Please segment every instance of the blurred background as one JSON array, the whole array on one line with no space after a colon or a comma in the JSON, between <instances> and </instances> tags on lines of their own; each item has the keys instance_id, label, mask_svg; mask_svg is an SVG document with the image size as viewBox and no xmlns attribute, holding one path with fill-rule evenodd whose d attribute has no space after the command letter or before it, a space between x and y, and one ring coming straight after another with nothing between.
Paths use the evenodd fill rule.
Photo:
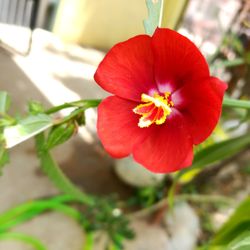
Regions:
<instances>
[{"instance_id":1,"label":"blurred background","mask_svg":"<svg viewBox=\"0 0 250 250\"><path fill-rule=\"evenodd\" d=\"M115 44L138 34L144 33L143 20L147 18L147 8L144 0L0 0L0 89L8 92L12 99L11 114L25 114L28 100L36 100L49 107L80 99L105 98L108 94L98 87L93 78L94 72L107 51ZM186 178L190 181L183 182L180 194L207 194L213 197L218 195L227 197L235 202L229 206L222 206L216 199L210 203L181 201L175 208L173 213L169 214L164 206L152 216L133 216L131 225L137 236L134 240L126 242L125 249L132 250L191 250L207 241L226 220L237 204L250 194L250 153L249 144L243 150L228 160L216 164L203 173L194 173ZM170 29L175 29L192 40L201 50L209 62L211 73L229 83L228 95L234 98L249 99L250 91L249 79L250 75L250 0L166 0L164 22ZM79 133L66 143L53 150L53 154L63 170L73 182L88 193L104 197L113 194L120 199L134 205L133 212L149 208L165 197L172 181L172 176L153 175L136 164L129 158L116 162L108 156L103 149L96 134L96 109L88 109L86 116L86 126L79 128ZM60 193L41 171L35 153L33 140L29 140L11 149L11 162L4 168L0 181L0 213L25 201L54 195ZM15 230L33 235L42 240L49 250L80 250L87 237L75 221L57 212L49 212L19 226ZM220 125L216 130L209 143L223 140L246 133L249 129L249 125L244 119L248 113L226 111ZM24 250L33 249L12 241L0 241L0 250ZM103 250L105 239L98 235L95 249ZM67 110L58 115L68 115Z\"/></svg>"}]
</instances>

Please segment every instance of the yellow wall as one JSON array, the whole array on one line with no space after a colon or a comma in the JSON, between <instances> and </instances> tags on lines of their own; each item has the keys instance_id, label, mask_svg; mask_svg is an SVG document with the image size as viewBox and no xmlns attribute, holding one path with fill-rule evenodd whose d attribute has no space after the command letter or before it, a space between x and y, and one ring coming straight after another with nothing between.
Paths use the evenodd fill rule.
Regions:
<instances>
[{"instance_id":1,"label":"yellow wall","mask_svg":"<svg viewBox=\"0 0 250 250\"><path fill-rule=\"evenodd\" d=\"M84 45L104 49L108 49L116 43L127 39L138 34L144 33L143 20L148 16L145 0L61 0L57 14L53 32L67 42L76 43ZM179 17L187 0L165 0L164 8L165 12L163 23L165 27L174 28Z\"/></svg>"},{"instance_id":2,"label":"yellow wall","mask_svg":"<svg viewBox=\"0 0 250 250\"><path fill-rule=\"evenodd\" d=\"M116 43L127 39L137 34L144 33L143 24L143 19L145 19L147 15L147 9L144 0L62 0L59 6L54 28L54 32L67 42L72 42L104 49L109 48Z\"/></svg>"}]
</instances>

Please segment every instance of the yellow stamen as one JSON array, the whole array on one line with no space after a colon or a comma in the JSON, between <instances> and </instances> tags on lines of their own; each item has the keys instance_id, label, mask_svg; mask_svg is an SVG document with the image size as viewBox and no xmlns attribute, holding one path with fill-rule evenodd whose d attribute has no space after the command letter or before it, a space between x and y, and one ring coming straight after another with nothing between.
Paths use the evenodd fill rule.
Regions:
<instances>
[{"instance_id":1,"label":"yellow stamen","mask_svg":"<svg viewBox=\"0 0 250 250\"><path fill-rule=\"evenodd\" d=\"M141 97L141 101L145 103L144 104L140 104L136 106L132 111L136 114L141 115L141 117L139 120L138 127L143 128L148 127L154 123L158 125L160 125L164 123L172 111L171 109L174 105L174 103L170 100L171 92L167 92L162 96L156 93L152 96L150 96L146 94L142 94Z\"/></svg>"}]
</instances>

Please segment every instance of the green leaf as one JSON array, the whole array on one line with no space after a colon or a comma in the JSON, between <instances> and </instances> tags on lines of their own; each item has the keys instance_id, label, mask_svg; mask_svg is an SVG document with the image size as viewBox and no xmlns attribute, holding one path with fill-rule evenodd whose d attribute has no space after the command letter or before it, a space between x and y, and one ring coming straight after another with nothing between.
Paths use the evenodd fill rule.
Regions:
<instances>
[{"instance_id":1,"label":"green leaf","mask_svg":"<svg viewBox=\"0 0 250 250\"><path fill-rule=\"evenodd\" d=\"M47 211L51 211L51 210L60 212L72 218L78 222L80 222L81 218L81 214L77 209L73 208L68 205L61 204L53 199L45 200L28 202L20 205L16 207L12 208L1 214L0 215L0 234L13 228L20 224L30 220L35 217Z\"/></svg>"},{"instance_id":2,"label":"green leaf","mask_svg":"<svg viewBox=\"0 0 250 250\"><path fill-rule=\"evenodd\" d=\"M35 115L41 113L45 113L45 110L42 104L36 101L30 101L28 104L28 109L30 113L31 114Z\"/></svg>"},{"instance_id":3,"label":"green leaf","mask_svg":"<svg viewBox=\"0 0 250 250\"><path fill-rule=\"evenodd\" d=\"M244 118L243 116L242 122L246 121L250 119L250 109L248 111L247 109L247 113L246 111Z\"/></svg>"},{"instance_id":4,"label":"green leaf","mask_svg":"<svg viewBox=\"0 0 250 250\"><path fill-rule=\"evenodd\" d=\"M146 34L152 35L154 32L157 26L159 26L160 15L162 4L162 0L146 0L146 4L148 9L148 19L144 20L144 26Z\"/></svg>"},{"instance_id":5,"label":"green leaf","mask_svg":"<svg viewBox=\"0 0 250 250\"><path fill-rule=\"evenodd\" d=\"M247 64L250 64L250 52L249 51L245 53L245 60Z\"/></svg>"},{"instance_id":6,"label":"green leaf","mask_svg":"<svg viewBox=\"0 0 250 250\"><path fill-rule=\"evenodd\" d=\"M184 175L188 175L191 171L196 171L206 166L226 159L236 154L242 150L249 145L250 145L250 134L249 134L226 140L210 145L212 146L207 146L206 148L202 149L196 153L191 167L184 169L178 172L175 176L175 181L178 181L180 178L185 179Z\"/></svg>"},{"instance_id":7,"label":"green leaf","mask_svg":"<svg viewBox=\"0 0 250 250\"><path fill-rule=\"evenodd\" d=\"M250 199L248 196L248 198L244 200L229 219L221 228L217 233L211 243L212 245L219 246L223 245L228 246L229 243L233 241L236 237L239 237L242 233L249 232L250 230Z\"/></svg>"},{"instance_id":8,"label":"green leaf","mask_svg":"<svg viewBox=\"0 0 250 250\"><path fill-rule=\"evenodd\" d=\"M4 92L0 91L0 113L6 113L8 110L10 106L10 97L7 92Z\"/></svg>"},{"instance_id":9,"label":"green leaf","mask_svg":"<svg viewBox=\"0 0 250 250\"><path fill-rule=\"evenodd\" d=\"M226 107L237 108L250 109L250 101L248 100L241 100L233 99L225 97L224 96L223 105L224 106Z\"/></svg>"},{"instance_id":10,"label":"green leaf","mask_svg":"<svg viewBox=\"0 0 250 250\"><path fill-rule=\"evenodd\" d=\"M86 237L84 245L83 250L93 250L94 248L94 239L93 234L89 232L85 232L85 237Z\"/></svg>"},{"instance_id":11,"label":"green leaf","mask_svg":"<svg viewBox=\"0 0 250 250\"><path fill-rule=\"evenodd\" d=\"M5 164L6 165L9 161L9 155L6 149L0 144L0 173L1 175L1 171Z\"/></svg>"},{"instance_id":12,"label":"green leaf","mask_svg":"<svg viewBox=\"0 0 250 250\"><path fill-rule=\"evenodd\" d=\"M228 34L224 37L223 45L227 47L230 47L231 48L239 54L242 55L244 55L244 51L245 51L243 44L241 40L236 33L232 33L232 32Z\"/></svg>"},{"instance_id":13,"label":"green leaf","mask_svg":"<svg viewBox=\"0 0 250 250\"><path fill-rule=\"evenodd\" d=\"M65 204L64 206L64 203L73 202L78 201L71 196L67 195L59 195L61 196L56 196L49 199L45 199L30 201L14 207L14 208L9 209L0 214L0 233L4 230L9 229L13 226L15 226L22 222L26 221L33 218L35 216L39 215L39 214L48 210L53 210L62 212L67 215L68 215L77 220L81 218L78 211ZM12 225L10 227L10 221ZM72 211L74 210L75 212ZM23 216L26 215L28 216Z\"/></svg>"},{"instance_id":14,"label":"green leaf","mask_svg":"<svg viewBox=\"0 0 250 250\"><path fill-rule=\"evenodd\" d=\"M212 145L198 151L195 155L192 166L188 168L181 170L174 175L174 180L172 185L169 191L168 197L168 201L170 205L174 203L174 197L175 187L177 183L181 180L183 182L187 182L192 178L189 178L190 173L193 174L197 173L201 169L209 165L223 160L236 154L242 150L250 144L250 134L244 135L236 138L225 140L221 142L213 144Z\"/></svg>"},{"instance_id":15,"label":"green leaf","mask_svg":"<svg viewBox=\"0 0 250 250\"><path fill-rule=\"evenodd\" d=\"M10 126L14 124L15 124L14 118L13 120L6 118L0 118L0 134L2 132L4 127Z\"/></svg>"},{"instance_id":16,"label":"green leaf","mask_svg":"<svg viewBox=\"0 0 250 250\"><path fill-rule=\"evenodd\" d=\"M40 114L36 115L32 115L18 121L17 125L8 127L7 126L4 130L4 137L6 144L6 148L10 148L28 139L41 132L45 130L53 125L52 119L47 115L43 114Z\"/></svg>"},{"instance_id":17,"label":"green leaf","mask_svg":"<svg viewBox=\"0 0 250 250\"><path fill-rule=\"evenodd\" d=\"M27 235L22 233L12 232L5 232L0 234L0 240L13 240L20 241L33 247L34 249L39 250L46 250L46 248L39 240L32 236Z\"/></svg>"},{"instance_id":18,"label":"green leaf","mask_svg":"<svg viewBox=\"0 0 250 250\"><path fill-rule=\"evenodd\" d=\"M250 248L250 231L247 231L245 232L240 235L234 240L230 244L228 247L228 250L249 250Z\"/></svg>"},{"instance_id":19,"label":"green leaf","mask_svg":"<svg viewBox=\"0 0 250 250\"><path fill-rule=\"evenodd\" d=\"M54 147L67 141L73 134L75 130L75 125L72 123L68 124L62 124L52 128L48 136L47 143L47 148L48 150L53 148Z\"/></svg>"},{"instance_id":20,"label":"green leaf","mask_svg":"<svg viewBox=\"0 0 250 250\"><path fill-rule=\"evenodd\" d=\"M189 1L190 0L162 0L163 2L163 4L161 12L161 16L160 25L158 26L165 28L169 28L175 30L177 29L184 14Z\"/></svg>"},{"instance_id":21,"label":"green leaf","mask_svg":"<svg viewBox=\"0 0 250 250\"><path fill-rule=\"evenodd\" d=\"M80 126L85 125L86 121L85 117L85 113L79 113L79 114L76 118L75 120L79 127Z\"/></svg>"},{"instance_id":22,"label":"green leaf","mask_svg":"<svg viewBox=\"0 0 250 250\"><path fill-rule=\"evenodd\" d=\"M250 145L250 134L246 135L244 135L236 138L230 139L217 143L214 144L198 152L195 156L193 163L192 168L200 168L205 166L216 162L221 161L239 152L247 146Z\"/></svg>"}]
</instances>

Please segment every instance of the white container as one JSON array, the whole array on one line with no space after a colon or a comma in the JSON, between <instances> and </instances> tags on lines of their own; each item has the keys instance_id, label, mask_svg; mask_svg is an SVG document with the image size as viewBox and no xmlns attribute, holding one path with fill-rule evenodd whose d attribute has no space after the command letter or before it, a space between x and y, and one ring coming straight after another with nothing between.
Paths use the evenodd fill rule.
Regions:
<instances>
[{"instance_id":1,"label":"white container","mask_svg":"<svg viewBox=\"0 0 250 250\"><path fill-rule=\"evenodd\" d=\"M125 183L135 187L144 187L155 186L159 184L164 180L165 174L156 174L151 172L146 169L141 165L135 162L131 156L121 159L115 161L115 171L119 178L125 182Z\"/></svg>"}]
</instances>

